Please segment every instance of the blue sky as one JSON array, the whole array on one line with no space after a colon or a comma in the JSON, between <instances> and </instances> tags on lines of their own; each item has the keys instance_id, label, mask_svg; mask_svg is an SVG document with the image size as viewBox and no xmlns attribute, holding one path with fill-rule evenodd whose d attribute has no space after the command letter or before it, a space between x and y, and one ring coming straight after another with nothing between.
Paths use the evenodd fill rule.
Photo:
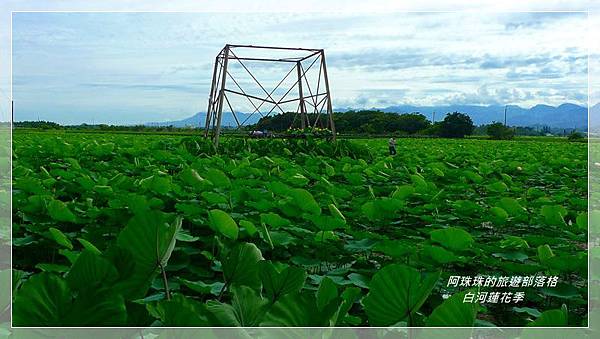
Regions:
<instances>
[{"instance_id":1,"label":"blue sky","mask_svg":"<svg viewBox=\"0 0 600 339\"><path fill-rule=\"evenodd\" d=\"M429 105L462 104L515 104L527 107L540 103L558 105L567 102L587 104L587 43L585 39L586 13L357 13L235 13L231 15L220 13L13 13L13 92L16 120L49 120L65 123L133 123L182 119L205 110L214 57L226 43L324 48L326 52L334 107L383 107L398 104ZM258 69L261 81L276 83L282 69ZM236 108L250 110L249 103L239 102Z\"/></svg>"}]
</instances>

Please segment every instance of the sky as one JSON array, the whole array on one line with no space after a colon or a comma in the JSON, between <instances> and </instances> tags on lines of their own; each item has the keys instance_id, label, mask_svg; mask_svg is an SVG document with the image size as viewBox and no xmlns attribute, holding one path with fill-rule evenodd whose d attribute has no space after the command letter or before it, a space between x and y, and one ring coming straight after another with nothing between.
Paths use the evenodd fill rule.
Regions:
<instances>
[{"instance_id":1,"label":"sky","mask_svg":"<svg viewBox=\"0 0 600 339\"><path fill-rule=\"evenodd\" d=\"M511 104L529 107L538 104L559 105L566 102L586 105L588 100L588 43L586 39L587 13L577 12L532 13L514 12L423 12L419 13L345 12L322 13L137 13L13 13L12 30L12 88L15 105L15 120L49 120L67 124L88 123L125 124L183 119L206 109L214 58L225 43L321 48L325 49L334 108L365 108L409 104L419 106L461 104ZM260 80L272 87L288 71L277 67L270 69L256 66ZM241 111L251 111L250 103L241 101L235 107Z\"/></svg>"}]
</instances>

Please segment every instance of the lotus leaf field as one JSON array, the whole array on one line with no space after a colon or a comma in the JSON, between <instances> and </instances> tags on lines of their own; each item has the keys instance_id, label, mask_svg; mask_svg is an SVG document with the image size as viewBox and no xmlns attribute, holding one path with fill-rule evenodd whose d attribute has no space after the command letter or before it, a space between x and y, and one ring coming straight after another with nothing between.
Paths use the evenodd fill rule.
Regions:
<instances>
[{"instance_id":1,"label":"lotus leaf field","mask_svg":"<svg viewBox=\"0 0 600 339\"><path fill-rule=\"evenodd\" d=\"M397 156L388 157L386 139L326 141L304 140L250 140L225 138L217 151L201 137L166 135L38 132L16 132L13 137L13 325L18 326L529 326L587 326L587 144L545 140L511 141L428 139L399 139ZM515 288L448 284L452 276L559 277L556 286ZM467 293L524 291L521 302L464 302Z\"/></svg>"}]
</instances>

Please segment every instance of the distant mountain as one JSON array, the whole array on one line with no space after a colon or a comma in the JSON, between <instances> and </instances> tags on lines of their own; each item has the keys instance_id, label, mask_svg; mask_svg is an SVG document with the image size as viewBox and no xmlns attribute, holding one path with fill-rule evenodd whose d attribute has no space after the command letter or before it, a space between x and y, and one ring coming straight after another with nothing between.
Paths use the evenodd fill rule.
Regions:
<instances>
[{"instance_id":1,"label":"distant mountain","mask_svg":"<svg viewBox=\"0 0 600 339\"><path fill-rule=\"evenodd\" d=\"M587 107L566 103L558 106L553 106L540 104L527 109L516 105L507 105L507 124L511 126L548 126L552 128L567 128L586 129L588 125L588 111ZM418 112L426 115L429 120L433 120L433 112L435 112L435 122L443 119L447 113L456 111L468 114L476 125L488 124L495 121L504 122L504 106L498 105L460 105L426 106L398 105L381 108L374 108L385 112L402 113ZM155 122L145 123L149 126L167 126L172 125L176 127L204 127L206 117L206 113L200 112L193 116L182 120L162 122ZM246 120L245 125L256 123L260 118L260 114L236 113L240 122ZM237 125L232 113L224 112L222 120L222 126L233 127ZM591 108L591 113L597 112L598 119L593 121L600 121L600 103ZM335 112L345 112L351 110L360 110L365 108L338 108Z\"/></svg>"},{"instance_id":2,"label":"distant mountain","mask_svg":"<svg viewBox=\"0 0 600 339\"><path fill-rule=\"evenodd\" d=\"M590 131L596 133L596 134L600 133L600 103L596 103L595 105L590 108L589 116L590 118Z\"/></svg>"},{"instance_id":3,"label":"distant mountain","mask_svg":"<svg viewBox=\"0 0 600 339\"><path fill-rule=\"evenodd\" d=\"M206 120L206 113L202 112L199 112L191 117L181 120L161 122L153 122L145 123L146 126L169 126L171 125L175 127L200 127L204 128ZM256 123L261 117L258 113L252 115L248 113L235 113L240 123L247 125ZM225 127L236 127L237 125L236 121L232 113L228 112L224 112L222 118L221 124Z\"/></svg>"},{"instance_id":4,"label":"distant mountain","mask_svg":"<svg viewBox=\"0 0 600 339\"><path fill-rule=\"evenodd\" d=\"M513 126L536 126L545 125L554 128L574 128L583 129L587 128L588 122L588 118L587 107L566 103L559 106L539 105L534 106L528 109L515 105L509 105L506 107L507 111L507 124ZM498 105L490 105L486 106L478 105L458 105L436 106L422 106L401 105L397 106L391 106L381 109L383 111L400 113L419 112L425 115L431 120L435 111L435 120L439 121L443 119L447 113L456 111L468 114L476 125L488 124L494 121L499 122L504 122L504 106Z\"/></svg>"}]
</instances>

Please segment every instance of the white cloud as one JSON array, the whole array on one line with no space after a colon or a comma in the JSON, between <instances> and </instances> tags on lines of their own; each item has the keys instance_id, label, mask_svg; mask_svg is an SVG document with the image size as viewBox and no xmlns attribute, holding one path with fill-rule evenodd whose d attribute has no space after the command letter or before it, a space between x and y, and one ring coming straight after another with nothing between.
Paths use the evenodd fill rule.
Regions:
<instances>
[{"instance_id":1,"label":"white cloud","mask_svg":"<svg viewBox=\"0 0 600 339\"><path fill-rule=\"evenodd\" d=\"M466 0L454 6L444 1L434 6L415 1L401 2L384 1L375 3L347 1L345 9L370 9L357 12L319 13L236 14L230 17L198 13L139 15L85 14L86 20L77 19L81 14L71 14L72 20L58 20L36 26L34 22L18 33L22 53L15 60L18 90L22 100L31 101L31 111L41 111L33 105L48 107L47 114L70 110L82 118L81 107L100 112L109 104L100 98L104 92L97 86L93 92L85 84L114 84L113 92L119 89L121 94L110 97L120 109L131 108L121 113L135 121L138 117L169 114L169 110L189 114L204 107L214 55L226 42L326 47L335 106L354 105L429 104L451 100L488 102L509 101L524 105L541 103L559 104L565 101L585 102L587 76L585 15L476 12L480 10L549 9L587 9L585 2L539 1L529 2L526 9L521 2L489 2L476 9ZM142 1L88 3L57 2L52 5L56 9L207 10L191 0L165 3ZM268 10L290 10L296 7L319 9L313 0L294 5L268 1L249 4L229 3L224 5L244 12L268 5ZM386 9L392 7L403 10L454 10L468 7L476 11L457 13L395 13ZM5 2L5 6L22 9L35 8L40 4L26 2ZM157 98L156 87L162 84L170 94ZM4 26L0 31L0 40L8 36ZM8 79L5 71L0 79L4 85ZM0 105L0 121L7 110Z\"/></svg>"}]
</instances>

